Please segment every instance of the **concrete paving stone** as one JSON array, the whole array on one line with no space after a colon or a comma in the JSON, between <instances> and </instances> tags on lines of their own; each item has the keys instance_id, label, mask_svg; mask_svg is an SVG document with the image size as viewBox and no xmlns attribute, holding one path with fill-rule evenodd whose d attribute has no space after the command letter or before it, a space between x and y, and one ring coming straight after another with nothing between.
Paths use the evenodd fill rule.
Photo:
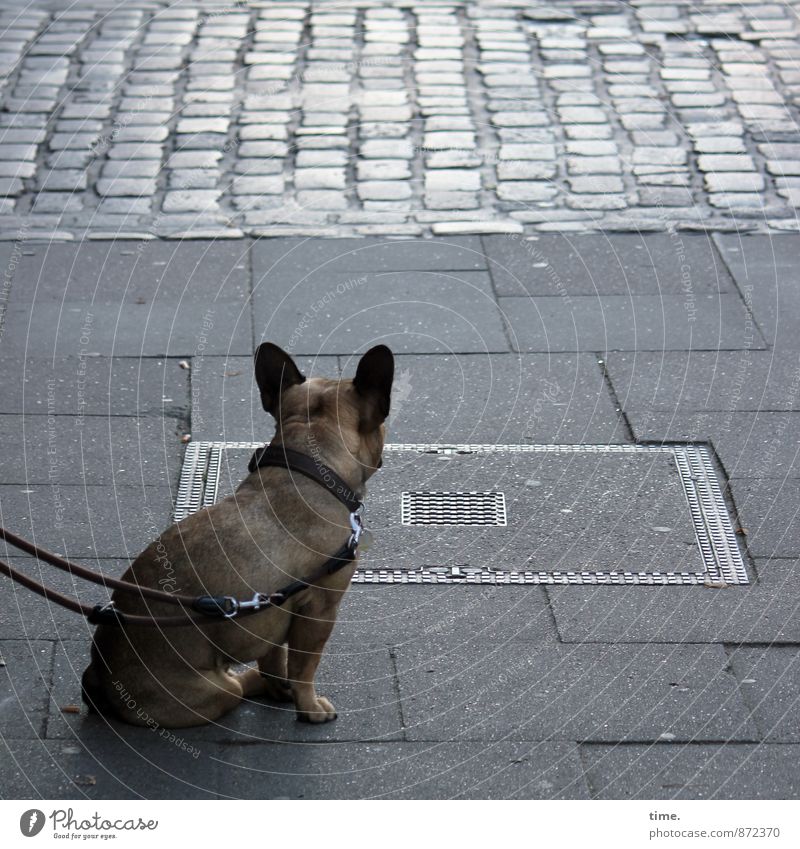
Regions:
<instances>
[{"instance_id":1,"label":"concrete paving stone","mask_svg":"<svg viewBox=\"0 0 800 849\"><path fill-rule=\"evenodd\" d=\"M475 647L511 640L529 640L555 646L557 637L544 590L540 587L517 587L511 591L502 586L423 586L354 585L349 589L342 602L331 644L384 644L420 652L428 651L431 645L455 641ZM410 618L416 623L413 632L409 632L407 625Z\"/></svg>"},{"instance_id":2,"label":"concrete paving stone","mask_svg":"<svg viewBox=\"0 0 800 849\"><path fill-rule=\"evenodd\" d=\"M100 178L96 184L96 190L102 196L112 196L131 197L150 196L154 194L156 189L156 182L154 179L136 178Z\"/></svg>"},{"instance_id":3,"label":"concrete paving stone","mask_svg":"<svg viewBox=\"0 0 800 849\"><path fill-rule=\"evenodd\" d=\"M284 180L282 175L268 175L266 176L238 176L234 178L232 185L232 190L234 195L262 195L266 194L273 195L281 194L284 188ZM208 193L218 196L218 192Z\"/></svg>"},{"instance_id":4,"label":"concrete paving stone","mask_svg":"<svg viewBox=\"0 0 800 849\"><path fill-rule=\"evenodd\" d=\"M595 358L589 354L565 356L495 354L476 356L470 355L445 357L401 356L396 359L395 397L388 425L391 439L399 442L470 443L474 442L605 443L625 440L625 433Z\"/></svg>"},{"instance_id":5,"label":"concrete paving stone","mask_svg":"<svg viewBox=\"0 0 800 849\"><path fill-rule=\"evenodd\" d=\"M170 416L166 418L109 416L4 415L0 416L0 433L8 449L0 461L0 476L6 484L66 484L81 481L91 485L100 485L110 480L120 485L135 485L142 482L152 485L177 484L183 452L180 439L186 429L179 419Z\"/></svg>"},{"instance_id":6,"label":"concrete paving stone","mask_svg":"<svg viewBox=\"0 0 800 849\"><path fill-rule=\"evenodd\" d=\"M254 377L252 358L248 357L205 357L194 361L191 373L191 430L194 440L257 441L268 438L272 420L263 410ZM308 376L339 378L338 360L334 357L296 357L295 361L302 372Z\"/></svg>"},{"instance_id":7,"label":"concrete paving stone","mask_svg":"<svg viewBox=\"0 0 800 849\"><path fill-rule=\"evenodd\" d=\"M219 181L220 177L218 169L176 169L168 172L168 188L176 190L191 189L215 189Z\"/></svg>"},{"instance_id":8,"label":"concrete paving stone","mask_svg":"<svg viewBox=\"0 0 800 849\"><path fill-rule=\"evenodd\" d=\"M483 240L493 280L499 295L610 294L654 294L659 292L674 294L684 292L687 272L694 290L702 292L728 292L734 289L733 282L713 244L706 236L656 234L650 235L602 235L583 234L575 236L544 235L532 240L487 235Z\"/></svg>"},{"instance_id":9,"label":"concrete paving stone","mask_svg":"<svg viewBox=\"0 0 800 849\"><path fill-rule=\"evenodd\" d=\"M328 696L337 708L337 722L315 725L296 722L294 705L256 699L248 700L216 722L196 729L183 729L180 733L189 744L201 749L212 742L239 743L271 743L278 742L313 743L402 739L402 724L391 656L386 646L330 644L323 655L316 680L320 694ZM95 727L105 722L86 716L85 708L81 714L64 714L58 708L64 704L80 704L80 677L89 659L89 645L84 642L65 642L56 649L47 733L49 738L72 739L91 725ZM118 722L113 722L110 727L133 733ZM153 732L148 729L140 729L137 738Z\"/></svg>"},{"instance_id":10,"label":"concrete paving stone","mask_svg":"<svg viewBox=\"0 0 800 849\"><path fill-rule=\"evenodd\" d=\"M797 560L757 560L758 581L749 585L734 585L724 589L679 586L625 587L620 586L548 587L547 592L561 642L581 644L590 643L726 643L733 644L752 643L797 644L800 633L798 621L798 601L790 590L797 578Z\"/></svg>"},{"instance_id":11,"label":"concrete paving stone","mask_svg":"<svg viewBox=\"0 0 800 849\"><path fill-rule=\"evenodd\" d=\"M796 696L800 675L800 663L797 646L770 646L757 648L739 647L730 652L730 665L739 682L744 698L751 710L762 739L768 742L795 743L800 742L798 723L800 716L800 702Z\"/></svg>"},{"instance_id":12,"label":"concrete paving stone","mask_svg":"<svg viewBox=\"0 0 800 849\"><path fill-rule=\"evenodd\" d=\"M510 328L513 350L544 352L638 350L732 350L765 347L759 336L753 344L751 335L745 342L746 313L737 294L697 295L692 304L695 321L687 321L686 301L682 295L613 295L565 297L500 297L499 304Z\"/></svg>"},{"instance_id":13,"label":"concrete paving stone","mask_svg":"<svg viewBox=\"0 0 800 849\"><path fill-rule=\"evenodd\" d=\"M481 270L486 268L486 260L480 238L471 235L435 240L412 240L394 241L376 238L365 239L360 238L318 240L303 239L257 240L250 251L255 285L263 285L264 279L285 279L294 284L313 272L337 274L344 272L370 271L374 272L389 271Z\"/></svg>"},{"instance_id":14,"label":"concrete paving stone","mask_svg":"<svg viewBox=\"0 0 800 849\"><path fill-rule=\"evenodd\" d=\"M424 203L427 210L446 210L450 212L460 210L477 210L480 205L477 193L471 192L450 191L448 192L426 192L424 198Z\"/></svg>"},{"instance_id":15,"label":"concrete paving stone","mask_svg":"<svg viewBox=\"0 0 800 849\"><path fill-rule=\"evenodd\" d=\"M67 741L7 740L1 743L0 790L5 798L40 798L112 799L129 798L175 799L210 799L216 796L219 757L223 754L222 747L207 744L199 748L191 748L181 730L170 733L143 729L110 727L99 721L88 722L76 739Z\"/></svg>"},{"instance_id":16,"label":"concrete paving stone","mask_svg":"<svg viewBox=\"0 0 800 849\"><path fill-rule=\"evenodd\" d=\"M738 525L745 530L748 549L752 556L758 558L791 558L800 556L800 514L797 509L800 490L796 477L783 480L737 478L729 483L727 491L735 504L738 517Z\"/></svg>"},{"instance_id":17,"label":"concrete paving stone","mask_svg":"<svg viewBox=\"0 0 800 849\"><path fill-rule=\"evenodd\" d=\"M187 295L181 303L167 300L140 304L121 303L80 306L74 301L66 305L44 299L32 305L9 307L3 342L4 355L18 357L122 356L189 357L202 354L245 354L253 352L249 303L241 304L227 300L210 300L204 303Z\"/></svg>"},{"instance_id":18,"label":"concrete paving stone","mask_svg":"<svg viewBox=\"0 0 800 849\"><path fill-rule=\"evenodd\" d=\"M799 747L791 745L747 744L725 745L686 744L656 744L615 746L585 745L580 748L593 799L792 799L800 797Z\"/></svg>"},{"instance_id":19,"label":"concrete paving stone","mask_svg":"<svg viewBox=\"0 0 800 849\"><path fill-rule=\"evenodd\" d=\"M50 213L65 214L78 212L83 209L83 203L80 196L66 192L40 192L34 199L32 211L35 214L39 213L46 214Z\"/></svg>"},{"instance_id":20,"label":"concrete paving stone","mask_svg":"<svg viewBox=\"0 0 800 849\"><path fill-rule=\"evenodd\" d=\"M798 339L794 317L800 314L800 289L798 285L798 268L796 258L800 249L800 235L762 235L738 236L734 234L713 236L722 257L747 301L754 316L760 332L780 353L798 350Z\"/></svg>"},{"instance_id":21,"label":"concrete paving stone","mask_svg":"<svg viewBox=\"0 0 800 849\"><path fill-rule=\"evenodd\" d=\"M746 172L755 170L755 164L750 156L742 154L703 154L697 157L697 165L700 170L704 172Z\"/></svg>"},{"instance_id":22,"label":"concrete paving stone","mask_svg":"<svg viewBox=\"0 0 800 849\"><path fill-rule=\"evenodd\" d=\"M189 405L189 370L181 368L178 360L134 358L76 357L56 361L31 357L20 359L5 357L6 368L0 376L1 412L5 414L39 414L101 416L163 416L178 415Z\"/></svg>"},{"instance_id":23,"label":"concrete paving stone","mask_svg":"<svg viewBox=\"0 0 800 849\"><path fill-rule=\"evenodd\" d=\"M570 177L568 180L572 192L595 194L620 193L624 191L624 186L621 178L610 175L592 175L594 176Z\"/></svg>"},{"instance_id":24,"label":"concrete paving stone","mask_svg":"<svg viewBox=\"0 0 800 849\"><path fill-rule=\"evenodd\" d=\"M510 181L498 183L496 191L499 199L507 201L520 202L550 201L558 194L558 187L547 181Z\"/></svg>"},{"instance_id":25,"label":"concrete paving stone","mask_svg":"<svg viewBox=\"0 0 800 849\"><path fill-rule=\"evenodd\" d=\"M727 741L756 739L757 732L734 679L727 667L727 657L721 646L681 646L657 644L630 646L554 646L547 652L537 651L534 643L514 642L464 651L458 645L419 651L397 648L396 661L407 740L501 740L656 741L666 734L677 740L701 739Z\"/></svg>"},{"instance_id":26,"label":"concrete paving stone","mask_svg":"<svg viewBox=\"0 0 800 849\"><path fill-rule=\"evenodd\" d=\"M67 244L30 244L18 260L9 306L53 301L81 307L90 312L98 304L132 303L141 308L154 301L175 303L187 299L189 294L202 295L211 309L221 301L239 302L248 295L249 285L247 265L248 244L199 240L188 243L143 242L137 245L111 241L96 241Z\"/></svg>"},{"instance_id":27,"label":"concrete paving stone","mask_svg":"<svg viewBox=\"0 0 800 849\"><path fill-rule=\"evenodd\" d=\"M589 798L574 746L566 743L545 743L532 746L516 743L499 743L489 746L465 743L381 743L377 744L344 744L320 747L262 746L244 747L231 751L220 765L221 773L231 795L244 798L347 798L464 799L513 798L528 799Z\"/></svg>"},{"instance_id":28,"label":"concrete paving stone","mask_svg":"<svg viewBox=\"0 0 800 849\"><path fill-rule=\"evenodd\" d=\"M663 352L611 353L606 360L606 369L617 396L626 411L657 411L674 413L678 411L800 411L800 398L787 391L800 368L800 354L777 356L771 351L743 352Z\"/></svg>"},{"instance_id":29,"label":"concrete paving stone","mask_svg":"<svg viewBox=\"0 0 800 849\"><path fill-rule=\"evenodd\" d=\"M87 176L85 171L76 169L59 169L59 170L40 173L37 183L40 190L59 191L76 192L85 190L87 187Z\"/></svg>"},{"instance_id":30,"label":"concrete paving stone","mask_svg":"<svg viewBox=\"0 0 800 849\"><path fill-rule=\"evenodd\" d=\"M387 200L391 201L400 200L405 200L411 197L412 193L412 188L406 181L398 180L375 180L371 181L359 182L357 186L357 193L359 198L364 201L375 200Z\"/></svg>"},{"instance_id":31,"label":"concrete paving stone","mask_svg":"<svg viewBox=\"0 0 800 849\"><path fill-rule=\"evenodd\" d=\"M678 414L674 413L629 412L628 417L636 438L648 441L670 440L711 440L730 478L783 478L800 476L800 460L797 447L800 442L800 416L792 412L741 412L735 411L722 416L711 413Z\"/></svg>"},{"instance_id":32,"label":"concrete paving stone","mask_svg":"<svg viewBox=\"0 0 800 849\"><path fill-rule=\"evenodd\" d=\"M145 487L62 485L49 486L1 485L0 501L6 526L27 539L35 539L38 544L63 556L83 558L131 557L136 555L171 523L172 493L165 487Z\"/></svg>"},{"instance_id":33,"label":"concrete paving stone","mask_svg":"<svg viewBox=\"0 0 800 849\"><path fill-rule=\"evenodd\" d=\"M178 169L212 168L217 166L222 154L218 151L178 151L171 154L167 162L167 168Z\"/></svg>"},{"instance_id":34,"label":"concrete paving stone","mask_svg":"<svg viewBox=\"0 0 800 849\"><path fill-rule=\"evenodd\" d=\"M557 172L557 166L555 162L532 161L518 160L514 161L502 161L497 164L497 177L499 181L519 180L533 181L538 180L546 180L554 178Z\"/></svg>"},{"instance_id":35,"label":"concrete paving stone","mask_svg":"<svg viewBox=\"0 0 800 849\"><path fill-rule=\"evenodd\" d=\"M220 192L216 190L175 190L166 192L163 199L162 207L165 212L196 212L201 213L209 210L213 211L217 209L217 202L220 196Z\"/></svg>"},{"instance_id":36,"label":"concrete paving stone","mask_svg":"<svg viewBox=\"0 0 800 849\"><path fill-rule=\"evenodd\" d=\"M412 176L408 161L399 159L389 159L383 160L375 159L373 160L360 160L356 164L358 179L363 181L376 180L391 180L408 179ZM337 169L322 169L323 171L334 170L344 178L344 171ZM298 169L295 173L295 183L302 169ZM313 175L313 169L308 176Z\"/></svg>"},{"instance_id":37,"label":"concrete paving stone","mask_svg":"<svg viewBox=\"0 0 800 849\"><path fill-rule=\"evenodd\" d=\"M568 172L573 175L600 174L617 174L621 173L621 162L618 157L600 156L587 157L567 157L567 164Z\"/></svg>"},{"instance_id":38,"label":"concrete paving stone","mask_svg":"<svg viewBox=\"0 0 800 849\"><path fill-rule=\"evenodd\" d=\"M131 159L151 159L161 161L163 149L161 144L141 143L119 143L110 146L107 154L110 159L130 160Z\"/></svg>"},{"instance_id":39,"label":"concrete paving stone","mask_svg":"<svg viewBox=\"0 0 800 849\"><path fill-rule=\"evenodd\" d=\"M556 149L554 144L507 143L500 146L499 159L511 162L533 160L555 161L556 157Z\"/></svg>"},{"instance_id":40,"label":"concrete paving stone","mask_svg":"<svg viewBox=\"0 0 800 849\"><path fill-rule=\"evenodd\" d=\"M0 641L0 656L4 661L0 669L0 678L5 696L0 704L0 722L3 728L3 739L8 740L39 737L44 735L43 714L48 700L48 687L51 680L54 644L46 641L17 639Z\"/></svg>"},{"instance_id":41,"label":"concrete paving stone","mask_svg":"<svg viewBox=\"0 0 800 849\"><path fill-rule=\"evenodd\" d=\"M267 284L256 275L254 296L255 324L258 334L305 354L351 354L356 338L385 339L395 352L419 353L485 351L506 351L507 343L492 296L488 275L484 272L355 272L318 272L303 278L290 278L280 284L268 275Z\"/></svg>"}]
</instances>

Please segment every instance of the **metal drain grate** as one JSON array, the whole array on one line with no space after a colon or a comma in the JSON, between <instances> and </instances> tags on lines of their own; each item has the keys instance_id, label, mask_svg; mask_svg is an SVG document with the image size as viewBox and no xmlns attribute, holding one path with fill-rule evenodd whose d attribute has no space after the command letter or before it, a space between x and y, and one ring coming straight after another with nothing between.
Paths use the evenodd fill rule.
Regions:
<instances>
[{"instance_id":1,"label":"metal drain grate","mask_svg":"<svg viewBox=\"0 0 800 849\"><path fill-rule=\"evenodd\" d=\"M379 484L369 490L367 501L367 523L380 542L361 560L354 583L583 584L660 585L747 584L748 576L711 455L703 445L484 445L388 444ZM240 442L199 442L187 446L174 514L177 521L231 493L245 476L249 455L262 443ZM409 491L408 483L424 484Z\"/></svg>"},{"instance_id":2,"label":"metal drain grate","mask_svg":"<svg viewBox=\"0 0 800 849\"><path fill-rule=\"evenodd\" d=\"M507 526L505 497L503 492L403 492L401 498L401 520L403 525L412 526L438 525L443 526Z\"/></svg>"}]
</instances>

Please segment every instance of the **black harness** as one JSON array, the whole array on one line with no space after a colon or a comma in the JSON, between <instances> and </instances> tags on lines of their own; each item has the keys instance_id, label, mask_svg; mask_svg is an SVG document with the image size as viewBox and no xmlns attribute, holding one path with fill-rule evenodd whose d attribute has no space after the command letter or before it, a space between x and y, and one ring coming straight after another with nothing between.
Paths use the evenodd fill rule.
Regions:
<instances>
[{"instance_id":1,"label":"black harness","mask_svg":"<svg viewBox=\"0 0 800 849\"><path fill-rule=\"evenodd\" d=\"M281 467L308 477L327 489L349 510L351 532L347 540L338 551L306 579L293 582L273 593L257 593L250 599L240 600L230 596L209 596L191 597L146 587L107 577L51 553L1 527L0 538L20 549L73 575L113 589L181 607L181 613L174 616L157 616L126 613L118 609L113 602L89 606L39 583L0 560L0 572L48 599L86 617L91 624L170 626L185 626L192 623L202 625L214 620L227 620L253 614L285 603L288 599L347 566L355 560L360 538L364 529L361 514L363 504L355 493L337 473L316 459L281 445L263 447L255 452L248 465L250 473L264 467Z\"/></svg>"}]
</instances>

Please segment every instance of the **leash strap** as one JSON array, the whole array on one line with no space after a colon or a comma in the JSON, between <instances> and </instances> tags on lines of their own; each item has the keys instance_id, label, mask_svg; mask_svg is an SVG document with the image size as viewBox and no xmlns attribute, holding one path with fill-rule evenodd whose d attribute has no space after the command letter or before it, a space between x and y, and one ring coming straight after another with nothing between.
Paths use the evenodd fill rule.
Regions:
<instances>
[{"instance_id":1,"label":"leash strap","mask_svg":"<svg viewBox=\"0 0 800 849\"><path fill-rule=\"evenodd\" d=\"M249 462L248 468L251 473L262 467L280 467L303 474L327 489L353 513L357 512L363 505L357 495L340 476L321 461L282 445L267 445L255 452Z\"/></svg>"}]
</instances>

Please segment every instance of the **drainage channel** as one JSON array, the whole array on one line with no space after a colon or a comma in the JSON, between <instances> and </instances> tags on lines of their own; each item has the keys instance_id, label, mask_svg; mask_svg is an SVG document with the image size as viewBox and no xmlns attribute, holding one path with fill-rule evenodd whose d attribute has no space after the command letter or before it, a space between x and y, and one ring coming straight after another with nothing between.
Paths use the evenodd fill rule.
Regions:
<instances>
[{"instance_id":1,"label":"drainage channel","mask_svg":"<svg viewBox=\"0 0 800 849\"><path fill-rule=\"evenodd\" d=\"M710 452L703 444L647 445L483 445L387 444L382 469L368 488L366 522L377 542L361 559L353 583L594 584L651 585L748 584L747 572ZM247 461L260 442L198 442L187 446L174 514L176 522L232 493L247 473Z\"/></svg>"}]
</instances>

